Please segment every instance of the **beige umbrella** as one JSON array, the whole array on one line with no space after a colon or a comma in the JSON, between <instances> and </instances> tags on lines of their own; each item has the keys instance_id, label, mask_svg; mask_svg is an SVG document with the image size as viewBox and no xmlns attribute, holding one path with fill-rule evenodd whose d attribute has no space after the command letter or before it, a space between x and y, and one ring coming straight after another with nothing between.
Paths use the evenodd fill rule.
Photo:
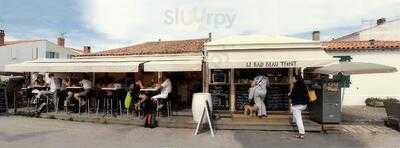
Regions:
<instances>
[{"instance_id":1,"label":"beige umbrella","mask_svg":"<svg viewBox=\"0 0 400 148\"><path fill-rule=\"evenodd\" d=\"M390 73L397 72L397 69L394 67L378 64L371 63L357 62L341 62L343 63L329 65L321 68L319 68L313 71L313 73L328 74L336 74L341 73L344 75L363 74L385 73ZM345 88L342 88L341 102L342 101L343 102L345 90Z\"/></svg>"},{"instance_id":2,"label":"beige umbrella","mask_svg":"<svg viewBox=\"0 0 400 148\"><path fill-rule=\"evenodd\" d=\"M344 75L363 74L383 73L390 73L397 72L397 69L394 67L378 64L373 63L355 62L341 62L343 63L329 65L321 68L319 68L313 71L313 73L330 74L336 74L341 73Z\"/></svg>"}]
</instances>

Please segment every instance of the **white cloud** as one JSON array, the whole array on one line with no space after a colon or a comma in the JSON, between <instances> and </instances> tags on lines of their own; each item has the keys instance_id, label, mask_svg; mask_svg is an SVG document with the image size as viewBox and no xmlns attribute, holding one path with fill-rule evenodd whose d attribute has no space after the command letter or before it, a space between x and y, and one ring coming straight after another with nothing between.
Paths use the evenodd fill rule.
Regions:
<instances>
[{"instance_id":1,"label":"white cloud","mask_svg":"<svg viewBox=\"0 0 400 148\"><path fill-rule=\"evenodd\" d=\"M111 38L123 38L129 35L132 31L137 26L141 23L142 19L146 19L140 16L140 13L144 13L141 6L139 6L137 0L87 0L85 3L83 8L85 11L84 20L88 23L87 27L94 30L107 35Z\"/></svg>"},{"instance_id":2,"label":"white cloud","mask_svg":"<svg viewBox=\"0 0 400 148\"><path fill-rule=\"evenodd\" d=\"M158 38L169 39L174 39L196 37L206 37L208 32L213 32L217 37L231 35L247 33L266 34L291 34L295 33L349 25L359 24L362 19L375 19L381 17L392 17L400 15L396 10L400 9L400 2L396 0L337 0L333 1L327 0L305 0L301 1L285 0L253 0L249 1L237 0L205 0L201 1L189 0L184 1L180 0L157 1L133 0L85 0L84 21L88 24L87 27L104 34L107 38L115 40L136 41L157 40ZM227 22L226 17L234 17L232 26L226 28ZM225 15L225 18L221 18L220 14ZM202 17L204 19L193 19Z\"/></svg>"}]
</instances>

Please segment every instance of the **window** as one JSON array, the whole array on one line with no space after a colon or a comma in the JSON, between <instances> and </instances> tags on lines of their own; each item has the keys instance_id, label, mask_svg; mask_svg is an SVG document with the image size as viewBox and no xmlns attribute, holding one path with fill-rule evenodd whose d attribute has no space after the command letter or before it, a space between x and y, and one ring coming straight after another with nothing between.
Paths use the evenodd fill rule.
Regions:
<instances>
[{"instance_id":1,"label":"window","mask_svg":"<svg viewBox=\"0 0 400 148\"><path fill-rule=\"evenodd\" d=\"M342 62L351 62L352 58L351 56L334 56L334 58L339 58L339 61Z\"/></svg>"},{"instance_id":2,"label":"window","mask_svg":"<svg viewBox=\"0 0 400 148\"><path fill-rule=\"evenodd\" d=\"M59 53L55 52L51 52L47 51L46 54L46 58L51 59L58 59L59 57Z\"/></svg>"},{"instance_id":3,"label":"window","mask_svg":"<svg viewBox=\"0 0 400 148\"><path fill-rule=\"evenodd\" d=\"M11 60L16 60L17 58L17 56L16 49L10 49L11 56L10 54Z\"/></svg>"},{"instance_id":4,"label":"window","mask_svg":"<svg viewBox=\"0 0 400 148\"><path fill-rule=\"evenodd\" d=\"M32 59L38 59L38 55L39 49L37 48L33 49L32 50Z\"/></svg>"}]
</instances>

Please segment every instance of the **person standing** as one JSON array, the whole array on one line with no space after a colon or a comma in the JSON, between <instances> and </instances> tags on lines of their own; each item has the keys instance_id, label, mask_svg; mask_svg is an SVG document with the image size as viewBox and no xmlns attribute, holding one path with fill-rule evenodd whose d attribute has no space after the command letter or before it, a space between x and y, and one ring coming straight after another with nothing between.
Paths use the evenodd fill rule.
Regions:
<instances>
[{"instance_id":1,"label":"person standing","mask_svg":"<svg viewBox=\"0 0 400 148\"><path fill-rule=\"evenodd\" d=\"M251 100L253 99L258 111L258 115L260 118L265 117L267 116L266 107L265 103L264 102L267 92L267 86L268 88L270 84L269 83L268 77L262 75L258 75L260 76L255 77L253 83L252 81L252 86L249 90L249 100Z\"/></svg>"},{"instance_id":2,"label":"person standing","mask_svg":"<svg viewBox=\"0 0 400 148\"><path fill-rule=\"evenodd\" d=\"M302 111L306 109L309 99L307 88L302 77L300 76L295 76L295 81L292 89L290 93L289 94L290 99L291 97L292 103L291 109L293 116L293 120L296 124L299 132L296 136L296 138L303 139L305 134L305 131L302 118Z\"/></svg>"},{"instance_id":3,"label":"person standing","mask_svg":"<svg viewBox=\"0 0 400 148\"><path fill-rule=\"evenodd\" d=\"M57 110L58 112L59 102L59 94L61 86L59 79L54 76L54 74L50 73L52 74L49 74L48 84L50 89L49 92L53 97L54 108L56 112Z\"/></svg>"}]
</instances>

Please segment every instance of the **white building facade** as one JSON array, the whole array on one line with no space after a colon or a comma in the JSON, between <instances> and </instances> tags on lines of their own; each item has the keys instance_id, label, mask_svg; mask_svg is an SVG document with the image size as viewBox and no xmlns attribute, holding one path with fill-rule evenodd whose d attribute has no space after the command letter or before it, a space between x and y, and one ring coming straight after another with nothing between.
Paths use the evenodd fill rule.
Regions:
<instances>
[{"instance_id":1,"label":"white building facade","mask_svg":"<svg viewBox=\"0 0 400 148\"><path fill-rule=\"evenodd\" d=\"M4 72L4 66L8 64L12 64L41 59L68 59L73 57L71 56L80 54L80 51L70 48L64 46L64 38L58 38L58 43L56 44L51 42L47 40L33 40L11 41L5 41L5 35L4 31L0 30L0 72Z\"/></svg>"},{"instance_id":2,"label":"white building facade","mask_svg":"<svg viewBox=\"0 0 400 148\"><path fill-rule=\"evenodd\" d=\"M385 18L381 18L376 21L376 25L372 27L364 29L360 31L352 33L336 39L333 41L363 41L374 40L395 41L399 41L400 39L400 19L398 19L392 20L387 22Z\"/></svg>"},{"instance_id":3,"label":"white building facade","mask_svg":"<svg viewBox=\"0 0 400 148\"><path fill-rule=\"evenodd\" d=\"M392 41L349 41L345 42L331 42L323 43L326 52L330 55L334 57L347 57L351 58L351 62L364 62L381 64L396 67L399 71L400 67L400 42ZM350 75L350 87L344 89L344 94L343 105L365 105L365 100L370 97L381 97L379 98L391 97L400 98L400 71L395 73L374 74L354 75Z\"/></svg>"}]
</instances>

